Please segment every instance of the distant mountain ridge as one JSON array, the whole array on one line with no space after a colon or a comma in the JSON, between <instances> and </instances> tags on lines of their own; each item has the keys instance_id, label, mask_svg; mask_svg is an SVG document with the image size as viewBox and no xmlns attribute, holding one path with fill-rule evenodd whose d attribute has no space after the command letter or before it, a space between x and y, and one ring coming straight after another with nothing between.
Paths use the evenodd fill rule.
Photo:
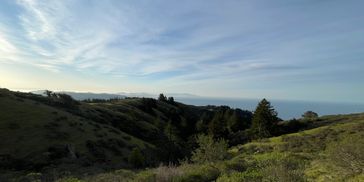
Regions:
<instances>
[{"instance_id":1,"label":"distant mountain ridge","mask_svg":"<svg viewBox=\"0 0 364 182\"><path fill-rule=\"evenodd\" d=\"M60 91L55 93L64 93L68 95L69 95L76 100L80 100L95 99L105 99L120 98L124 98L128 96L118 94L102 93L83 92L76 92L64 91ZM40 95L44 95L44 91L46 90L39 90L37 91L32 91L31 93Z\"/></svg>"},{"instance_id":2,"label":"distant mountain ridge","mask_svg":"<svg viewBox=\"0 0 364 182\"><path fill-rule=\"evenodd\" d=\"M300 118L303 113L308 110L312 110L316 112L320 115L345 114L354 113L359 113L364 111L364 104L352 103L332 103L308 101L299 101L279 100L271 99L272 103L277 110L280 118L285 119ZM229 98L217 98L200 96L186 93L165 93L166 96L170 97L174 97L175 100L189 105L203 106L210 105L226 105L233 108L239 108L249 110L251 111L255 109L256 105L260 99ZM102 93L82 92L78 92L62 91L62 93L65 93L71 96L76 100L95 99L105 99L120 98L133 97L158 98L159 94L147 93L146 92L134 93L121 92L117 93ZM30 92L35 94L44 95L44 90L40 90L38 91Z\"/></svg>"},{"instance_id":3,"label":"distant mountain ridge","mask_svg":"<svg viewBox=\"0 0 364 182\"><path fill-rule=\"evenodd\" d=\"M155 94L142 92L138 93L129 93L125 92L113 93L103 93L83 92L63 91L58 91L55 93L64 93L68 95L69 95L76 100L98 99L110 99L117 98L136 97L156 98L160 95L159 94ZM196 95L185 93L168 93L165 95L172 96L178 98L199 98L201 97ZM31 93L40 95L44 95L45 90L39 90L35 91L31 91Z\"/></svg>"}]
</instances>

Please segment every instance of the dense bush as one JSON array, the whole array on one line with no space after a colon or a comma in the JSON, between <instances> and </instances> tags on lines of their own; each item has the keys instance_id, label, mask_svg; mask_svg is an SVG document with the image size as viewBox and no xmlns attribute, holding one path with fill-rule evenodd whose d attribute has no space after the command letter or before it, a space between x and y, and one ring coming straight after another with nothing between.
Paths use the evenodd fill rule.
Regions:
<instances>
[{"instance_id":1,"label":"dense bush","mask_svg":"<svg viewBox=\"0 0 364 182\"><path fill-rule=\"evenodd\" d=\"M262 171L263 177L263 181L268 181L287 182L293 182L291 181L297 182L304 181L304 161L300 160L296 158L289 157L285 157L287 158L277 160L269 161L268 161L267 165Z\"/></svg>"},{"instance_id":2,"label":"dense bush","mask_svg":"<svg viewBox=\"0 0 364 182\"><path fill-rule=\"evenodd\" d=\"M288 121L282 122L279 126L279 134L285 134L297 132L306 128L308 124L307 121L297 120L298 119L293 119Z\"/></svg>"},{"instance_id":3,"label":"dense bush","mask_svg":"<svg viewBox=\"0 0 364 182\"><path fill-rule=\"evenodd\" d=\"M313 120L318 118L318 114L316 112L310 111L306 111L302 116L303 119L308 120Z\"/></svg>"},{"instance_id":4,"label":"dense bush","mask_svg":"<svg viewBox=\"0 0 364 182\"><path fill-rule=\"evenodd\" d=\"M204 164L202 165L187 165L182 167L183 171L183 175L176 178L172 181L185 182L208 182L216 180L221 173L220 169L212 164Z\"/></svg>"},{"instance_id":5,"label":"dense bush","mask_svg":"<svg viewBox=\"0 0 364 182\"><path fill-rule=\"evenodd\" d=\"M250 131L248 130L242 130L244 131L240 131L233 133L231 133L228 138L229 138L229 144L230 146L234 146L239 144L243 144L249 142L251 138Z\"/></svg>"},{"instance_id":6,"label":"dense bush","mask_svg":"<svg viewBox=\"0 0 364 182\"><path fill-rule=\"evenodd\" d=\"M215 141L211 135L198 135L196 139L197 139L198 148L193 152L191 159L194 162L199 163L212 162L225 159L227 158L228 154L227 152L228 148L227 142L223 139L219 139Z\"/></svg>"},{"instance_id":7,"label":"dense bush","mask_svg":"<svg viewBox=\"0 0 364 182\"><path fill-rule=\"evenodd\" d=\"M223 164L225 165L225 169L224 169L227 173L234 172L242 172L246 170L249 164L248 163L244 158L245 157L236 157L229 161L227 161Z\"/></svg>"},{"instance_id":8,"label":"dense bush","mask_svg":"<svg viewBox=\"0 0 364 182\"><path fill-rule=\"evenodd\" d=\"M129 164L132 166L136 168L140 168L140 167L144 166L145 162L145 159L141 152L139 148L134 148L130 154L128 160Z\"/></svg>"}]
</instances>

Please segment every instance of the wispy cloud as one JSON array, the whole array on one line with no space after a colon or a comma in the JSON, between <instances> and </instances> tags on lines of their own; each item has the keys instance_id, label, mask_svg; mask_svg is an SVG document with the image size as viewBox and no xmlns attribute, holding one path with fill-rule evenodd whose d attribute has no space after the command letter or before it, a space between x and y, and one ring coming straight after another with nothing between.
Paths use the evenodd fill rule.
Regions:
<instances>
[{"instance_id":1,"label":"wispy cloud","mask_svg":"<svg viewBox=\"0 0 364 182\"><path fill-rule=\"evenodd\" d=\"M18 50L17 50L16 46L15 46L9 41L7 39L4 34L5 33L0 32L0 52L3 54L16 54Z\"/></svg>"},{"instance_id":2,"label":"wispy cloud","mask_svg":"<svg viewBox=\"0 0 364 182\"><path fill-rule=\"evenodd\" d=\"M99 1L93 0L89 1L55 0L47 1L33 0L1 1L0 24L0 63L11 62L15 64L32 66L54 74L71 73L76 77L84 76L107 77L115 80L104 83L99 82L94 84L113 86L117 82L141 84L133 87L154 90L153 83L162 88L163 84L174 85L174 89L195 88L202 84L199 95L219 84L226 83L225 87L244 90L250 85L256 85L257 79L260 83L290 86L297 86L299 80L301 85L307 78L318 76L325 79L325 83L332 83L336 80L330 78L345 70L355 71L356 81L364 76L351 65L362 66L364 41L361 34L364 30L364 25L361 20L364 16L359 7L364 4L353 0L345 1L295 2L279 1L217 1L167 1L163 0L149 1ZM245 83L237 87L237 83Z\"/></svg>"}]
</instances>

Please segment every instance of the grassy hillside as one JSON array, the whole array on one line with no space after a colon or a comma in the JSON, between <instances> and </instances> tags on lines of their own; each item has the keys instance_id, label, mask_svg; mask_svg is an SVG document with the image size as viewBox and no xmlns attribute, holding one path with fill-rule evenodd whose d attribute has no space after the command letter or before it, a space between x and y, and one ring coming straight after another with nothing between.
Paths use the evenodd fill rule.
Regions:
<instances>
[{"instance_id":1,"label":"grassy hillside","mask_svg":"<svg viewBox=\"0 0 364 182\"><path fill-rule=\"evenodd\" d=\"M40 168L51 164L48 163L57 163L57 160L66 159L72 160L77 158L77 162L82 164L105 159L113 163L113 165L125 166L127 158L126 154L136 146L142 148L153 147L153 145L128 134L112 126L79 116L66 111L60 108L50 106L41 102L16 96L14 93L4 90L0 92L0 135L1 139L0 146L0 154L3 158L2 165L10 168L17 169ZM99 145L103 145L106 150L101 147Z\"/></svg>"},{"instance_id":2,"label":"grassy hillside","mask_svg":"<svg viewBox=\"0 0 364 182\"><path fill-rule=\"evenodd\" d=\"M139 171L117 170L112 172L79 178L71 177L62 179L65 181L70 181L74 180L85 181L136 181L141 182L148 181L152 182L157 181L189 181L193 182L204 181L232 182L249 181L356 181L364 181L364 158L362 154L364 153L364 114L347 115L325 116L310 122L319 127L300 132L266 139L232 147L230 151L231 156L229 160L219 162L198 164L185 163L179 166L161 166L157 168Z\"/></svg>"},{"instance_id":3,"label":"grassy hillside","mask_svg":"<svg viewBox=\"0 0 364 182\"><path fill-rule=\"evenodd\" d=\"M6 89L0 89L0 149L0 169L3 175L13 175L24 174L30 171L41 172L45 174L58 172L52 176L63 175L70 172L74 174L93 173L118 168L131 168L128 159L131 151L135 148L140 149L145 157L145 165L153 166L165 161L175 161L189 154L191 150L189 138L199 131L206 131L206 128L195 128L198 121L207 123L218 113L223 113L224 117L237 116L233 121L246 122L240 119L244 112L226 107L198 107L186 105L179 103L146 98L131 98L92 102L79 102L67 97L67 95L56 95L49 97L42 96L29 93L13 92ZM166 132L168 126L173 129L173 133ZM249 116L251 112L245 112Z\"/></svg>"},{"instance_id":4,"label":"grassy hillside","mask_svg":"<svg viewBox=\"0 0 364 182\"><path fill-rule=\"evenodd\" d=\"M47 97L28 93L13 92L5 89L0 89L0 181L80 181L223 181L338 181L347 180L358 181L363 180L364 114L328 116L307 120L280 121L274 133L277 137L251 141L250 131L252 112L221 106L208 106L200 107L182 104L169 99L133 98L87 101L82 102L76 101L64 94L51 94ZM228 158L223 161L204 163L192 163L188 160L182 161L180 159L189 158L196 147L195 135L207 133L229 140L230 147ZM135 168L129 158L136 149L140 150L143 157L142 167L151 169L141 170ZM172 163L176 165L155 167L161 163Z\"/></svg>"}]
</instances>

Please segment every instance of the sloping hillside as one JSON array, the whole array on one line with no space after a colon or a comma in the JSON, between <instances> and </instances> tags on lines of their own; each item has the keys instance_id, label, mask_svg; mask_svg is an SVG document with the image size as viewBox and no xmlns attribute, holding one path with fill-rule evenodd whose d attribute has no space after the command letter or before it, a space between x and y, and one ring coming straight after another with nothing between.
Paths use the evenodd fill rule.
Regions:
<instances>
[{"instance_id":1,"label":"sloping hillside","mask_svg":"<svg viewBox=\"0 0 364 182\"><path fill-rule=\"evenodd\" d=\"M128 157L134 148L140 149L146 158L145 165L156 165L164 161L176 161L180 158L190 154L192 146L189 146L189 137L199 131L206 131L208 128L196 128L197 123L208 124L216 114L220 118L226 118L231 120L233 124L239 122L245 123L242 127L249 127L251 112L232 108L211 106L205 107L198 107L186 105L177 102L163 101L147 98L135 98L82 102L76 101L64 94L49 93L49 97L28 93L14 92L4 89L0 89L0 149L0 168L4 170L27 171L37 171L48 172L56 168L60 171L70 171L83 173L84 168L92 168L93 172L100 170L106 170L124 167L131 167L128 163Z\"/></svg>"},{"instance_id":2,"label":"sloping hillside","mask_svg":"<svg viewBox=\"0 0 364 182\"><path fill-rule=\"evenodd\" d=\"M88 163L101 160L107 160L117 165L121 166L125 165L129 151L135 147L139 147L143 149L147 147L153 148L153 145L124 132L107 123L103 123L68 112L61 108L53 107L38 101L17 96L11 92L3 90L0 96L0 154L2 157L2 165L5 167L19 169L40 168L61 159L76 159L82 163Z\"/></svg>"},{"instance_id":3,"label":"sloping hillside","mask_svg":"<svg viewBox=\"0 0 364 182\"><path fill-rule=\"evenodd\" d=\"M4 89L0 89L0 181L19 180L32 181L36 180L51 181L58 179L81 179L87 181L199 181L304 181L341 181L346 178L355 181L363 179L363 154L364 114L325 116L310 120L280 121L276 135L289 134L247 143L249 139L249 129L251 125L252 113L238 109L232 109L226 106L210 106L198 107L175 102L171 99L131 98L79 102L64 94L48 93L48 97L27 93L14 92ZM132 168L129 158L135 148L142 152L144 160L143 167L152 167L162 163L173 162L177 164L179 160L190 156L196 145L193 136L200 133L220 134L229 141L230 145L241 144L230 148L230 156L228 160L214 163L193 164L184 162L179 166L167 166L138 171Z\"/></svg>"},{"instance_id":4,"label":"sloping hillside","mask_svg":"<svg viewBox=\"0 0 364 182\"><path fill-rule=\"evenodd\" d=\"M242 145L235 146L230 149L231 156L229 160L212 163L196 164L186 163L179 166L162 166L158 168L145 170L139 172L124 170L117 170L117 171L79 178L72 177L64 178L64 180L95 181L134 181L139 182L148 181L152 182L157 181L184 181L203 182L216 181L220 182L263 181L330 181L349 181L358 182L364 180L364 159L362 154L364 153L364 114L325 116L311 122L320 127L299 132L252 142Z\"/></svg>"}]
</instances>

